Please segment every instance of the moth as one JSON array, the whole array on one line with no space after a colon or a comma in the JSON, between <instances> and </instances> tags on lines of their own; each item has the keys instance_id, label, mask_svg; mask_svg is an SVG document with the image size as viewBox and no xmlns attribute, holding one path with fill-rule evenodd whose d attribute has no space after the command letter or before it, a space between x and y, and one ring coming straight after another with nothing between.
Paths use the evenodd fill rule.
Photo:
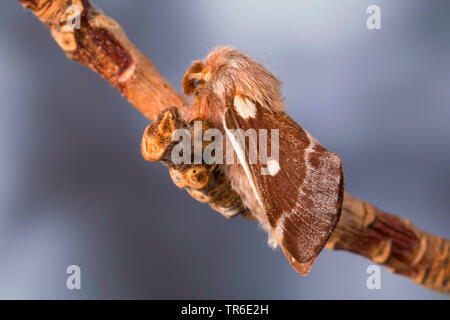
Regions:
<instances>
[{"instance_id":1,"label":"moth","mask_svg":"<svg viewBox=\"0 0 450 320\"><path fill-rule=\"evenodd\" d=\"M220 168L231 183L232 188L240 195L244 204L268 234L269 245L274 248L279 246L295 270L304 276L308 273L318 255L330 237L337 224L342 206L344 187L343 169L338 155L327 150L310 134L285 113L281 87L281 82L263 66L237 50L229 47L220 47L215 49L202 61L194 61L185 74L182 81L182 89L185 94L193 97L191 110L198 118L207 121L229 138L239 161L232 164L220 164ZM256 142L250 137L239 139L231 133L238 129L278 130L278 159L264 164L260 160L249 162L249 145ZM271 145L271 136L267 144Z\"/></svg>"}]
</instances>

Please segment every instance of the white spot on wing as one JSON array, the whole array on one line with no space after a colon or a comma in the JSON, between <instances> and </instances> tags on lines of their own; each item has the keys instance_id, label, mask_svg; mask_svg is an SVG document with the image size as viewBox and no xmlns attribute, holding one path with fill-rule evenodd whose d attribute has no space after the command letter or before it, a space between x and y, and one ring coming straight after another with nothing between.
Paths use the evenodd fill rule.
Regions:
<instances>
[{"instance_id":1,"label":"white spot on wing","mask_svg":"<svg viewBox=\"0 0 450 320\"><path fill-rule=\"evenodd\" d=\"M268 161L267 166L268 171L271 176L275 176L280 170L280 166L278 161L272 159Z\"/></svg>"},{"instance_id":2,"label":"white spot on wing","mask_svg":"<svg viewBox=\"0 0 450 320\"><path fill-rule=\"evenodd\" d=\"M240 96L236 95L234 98L234 106L239 115L244 119L253 118L256 116L256 105L246 98L241 98Z\"/></svg>"}]
</instances>

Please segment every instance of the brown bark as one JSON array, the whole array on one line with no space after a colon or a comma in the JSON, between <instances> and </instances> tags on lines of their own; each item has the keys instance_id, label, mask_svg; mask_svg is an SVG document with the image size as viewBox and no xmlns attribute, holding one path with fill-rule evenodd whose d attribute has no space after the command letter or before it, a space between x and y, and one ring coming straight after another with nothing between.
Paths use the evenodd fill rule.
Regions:
<instances>
[{"instance_id":1,"label":"brown bark","mask_svg":"<svg viewBox=\"0 0 450 320\"><path fill-rule=\"evenodd\" d=\"M349 251L366 257L377 263L384 265L391 271L406 276L430 289L436 290L444 293L450 293L450 240L422 231L411 224L409 220L385 212L345 192L343 207L340 220L334 233L326 245L327 249L344 250Z\"/></svg>"},{"instance_id":2,"label":"brown bark","mask_svg":"<svg viewBox=\"0 0 450 320\"><path fill-rule=\"evenodd\" d=\"M189 119L188 102L159 73L150 60L137 50L128 39L120 26L112 19L104 15L91 6L88 0L19 0L23 5L31 10L50 30L53 37L69 58L87 66L99 74L116 88L127 100L152 121L156 121L160 112L170 106L176 106L184 119ZM341 217L336 230L327 245L327 249L345 250L361 255L386 266L393 272L409 277L414 281L434 290L450 293L450 240L416 229L408 220L384 212L346 193ZM196 169L191 167L178 167L165 160L170 170L172 179L179 187L186 188L193 197L200 201L207 202L216 210L223 213L235 210L245 213L245 208L238 209L243 204L220 174L211 166L202 166ZM160 135L166 133L167 128L158 127L159 121L147 128L144 135L142 148L144 157L151 161L164 161L164 156L170 148L170 143ZM73 4L80 9L81 28L68 28L66 21L76 18L77 14L68 9ZM175 126L188 125L184 120L178 119Z\"/></svg>"},{"instance_id":3,"label":"brown bark","mask_svg":"<svg viewBox=\"0 0 450 320\"><path fill-rule=\"evenodd\" d=\"M93 8L89 1L85 0L19 0L23 5L31 10L50 30L52 36L69 58L87 66L99 74L112 85L134 106L150 120L155 121L157 116L162 109L168 106L178 106L183 115L188 103L184 97L176 91L158 71L149 59L140 52L129 40L117 22ZM80 15L80 29L68 27L67 21L72 24L77 18L78 11ZM75 6L79 11L70 10L69 6Z\"/></svg>"}]
</instances>

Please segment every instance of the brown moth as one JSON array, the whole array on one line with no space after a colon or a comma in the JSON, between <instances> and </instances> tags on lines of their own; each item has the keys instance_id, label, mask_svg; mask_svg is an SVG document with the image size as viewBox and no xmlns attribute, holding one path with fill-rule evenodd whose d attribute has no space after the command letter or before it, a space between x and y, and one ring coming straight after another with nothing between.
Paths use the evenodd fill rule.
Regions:
<instances>
[{"instance_id":1,"label":"brown moth","mask_svg":"<svg viewBox=\"0 0 450 320\"><path fill-rule=\"evenodd\" d=\"M291 264L300 274L306 275L320 252L330 237L339 219L342 205L344 185L342 166L338 156L328 151L311 135L286 114L280 89L281 82L264 67L239 51L228 47L219 47L213 51L202 61L194 61L183 77L182 87L185 94L194 96L192 111L198 118L206 120L230 139L240 163L219 165L233 187L241 197L244 204L259 221L264 230L268 232L270 245L274 248L280 246ZM256 162L249 161L248 145L254 142L251 137L237 137L230 132L237 129L278 129L278 159L262 163L259 158ZM267 142L271 147L272 137Z\"/></svg>"}]
</instances>

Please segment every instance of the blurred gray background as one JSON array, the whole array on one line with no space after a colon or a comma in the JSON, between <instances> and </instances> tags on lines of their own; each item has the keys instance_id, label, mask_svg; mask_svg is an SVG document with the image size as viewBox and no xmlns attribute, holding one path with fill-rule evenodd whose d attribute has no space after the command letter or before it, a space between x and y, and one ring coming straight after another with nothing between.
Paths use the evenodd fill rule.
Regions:
<instances>
[{"instance_id":1,"label":"blurred gray background","mask_svg":"<svg viewBox=\"0 0 450 320\"><path fill-rule=\"evenodd\" d=\"M308 277L304 278L295 273L280 251L274 252L266 245L266 235L253 223L239 218L229 221L174 186L162 164L148 164L140 156L141 135L148 121L99 76L85 67L68 60L39 21L16 1L0 1L0 99L0 298L86 299L99 298L154 298L295 299L318 298L407 299L447 299L382 268L381 290L368 290L366 269L371 262L350 253L324 250ZM150 57L163 75L178 89L184 72L193 59L202 58L214 45L225 44L235 46L267 65L283 82L288 112L328 148L340 154L343 160L347 191L388 211L401 215L427 231L450 237L450 1L363 1L359 0L337 1L206 1L94 0L95 4L122 24L131 40ZM70 291L65 287L67 265L80 265L82 274L82 289ZM366 27L366 7L377 3L381 8L382 30L369 31Z\"/></svg>"}]
</instances>

